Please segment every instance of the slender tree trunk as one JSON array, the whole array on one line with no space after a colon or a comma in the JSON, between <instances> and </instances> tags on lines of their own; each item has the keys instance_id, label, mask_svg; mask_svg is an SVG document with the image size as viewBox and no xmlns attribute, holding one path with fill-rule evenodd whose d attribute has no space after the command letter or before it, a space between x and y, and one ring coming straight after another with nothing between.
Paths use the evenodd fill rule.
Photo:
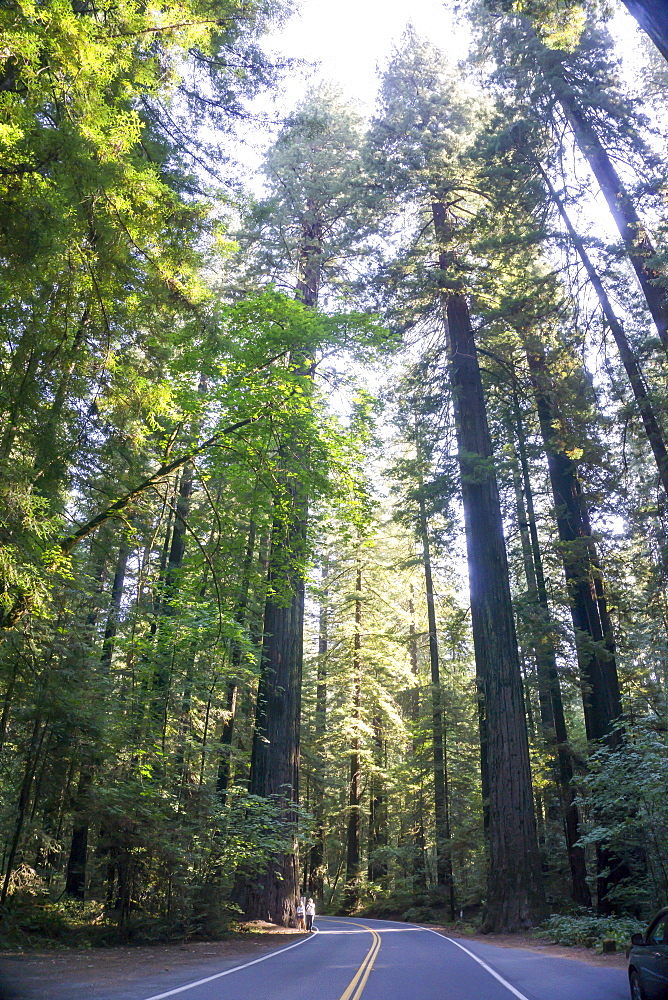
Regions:
<instances>
[{"instance_id":1,"label":"slender tree trunk","mask_svg":"<svg viewBox=\"0 0 668 1000\"><path fill-rule=\"evenodd\" d=\"M4 696L2 714L0 718L0 755L3 749L8 725L14 690L18 675L18 660L15 658L12 665L12 672Z\"/></svg>"},{"instance_id":2,"label":"slender tree trunk","mask_svg":"<svg viewBox=\"0 0 668 1000\"><path fill-rule=\"evenodd\" d=\"M360 881L361 772L360 740L361 690L362 665L361 660L362 638L362 603L361 599L362 583L362 567L358 557L356 575L355 624L353 647L352 705L351 710L352 734L350 756L349 779L348 815L346 846L346 881L344 893L344 910L349 913L354 911L359 903Z\"/></svg>"},{"instance_id":3,"label":"slender tree trunk","mask_svg":"<svg viewBox=\"0 0 668 1000\"><path fill-rule=\"evenodd\" d=\"M190 462L184 466L179 483L168 555L165 570L163 591L160 599L156 632L155 662L153 674L153 695L151 709L152 718L161 728L162 760L166 760L165 751L170 695L176 647L173 629L177 608L176 602L181 586L181 578L187 538L187 523L190 512L194 478L194 466ZM164 769L162 763L156 770L156 775Z\"/></svg>"},{"instance_id":4,"label":"slender tree trunk","mask_svg":"<svg viewBox=\"0 0 668 1000\"><path fill-rule=\"evenodd\" d=\"M432 741L434 776L434 797L436 848L436 867L437 885L443 889L447 897L450 914L450 919L454 919L455 910L454 885L452 869L447 760L447 738L442 706L439 655L428 522L424 500L421 496L419 503L419 527L422 546L429 635L429 651L431 678L432 718Z\"/></svg>"},{"instance_id":5,"label":"slender tree trunk","mask_svg":"<svg viewBox=\"0 0 668 1000\"><path fill-rule=\"evenodd\" d=\"M37 768L44 739L48 729L48 724L42 725L39 717L34 720L31 740L26 757L23 780L18 799L16 821L6 864L4 880L0 894L0 906L5 906L17 855L22 833L28 810L33 782Z\"/></svg>"},{"instance_id":6,"label":"slender tree trunk","mask_svg":"<svg viewBox=\"0 0 668 1000\"><path fill-rule=\"evenodd\" d=\"M103 641L101 659L102 672L108 674L110 671L118 624L127 568L127 564L131 549L127 539L121 537L110 598L110 602Z\"/></svg>"},{"instance_id":7,"label":"slender tree trunk","mask_svg":"<svg viewBox=\"0 0 668 1000\"><path fill-rule=\"evenodd\" d=\"M382 778L385 768L385 745L383 734L382 718L378 712L373 719L373 747L374 767L370 782L368 840L368 880L373 883L383 882L388 876L388 866L386 861L373 855L378 851L387 846L387 797Z\"/></svg>"},{"instance_id":8,"label":"slender tree trunk","mask_svg":"<svg viewBox=\"0 0 668 1000\"><path fill-rule=\"evenodd\" d=\"M408 607L409 615L409 651L411 666L411 673L414 680L414 686L411 690L410 715L414 731L411 743L411 758L414 763L419 759L419 741L417 733L420 720L420 691L418 686L419 664L417 636L415 622L414 588L411 582ZM415 797L412 828L413 844L415 852L411 869L415 888L426 888L427 882L426 853L426 843L422 779Z\"/></svg>"},{"instance_id":9,"label":"slender tree trunk","mask_svg":"<svg viewBox=\"0 0 668 1000\"><path fill-rule=\"evenodd\" d=\"M563 75L548 74L557 99L573 130L577 144L596 178L607 203L623 242L665 350L668 352L668 290L665 284L665 277L652 262L657 255L649 235L638 215L631 195L622 181L599 137L580 106Z\"/></svg>"},{"instance_id":10,"label":"slender tree trunk","mask_svg":"<svg viewBox=\"0 0 668 1000\"><path fill-rule=\"evenodd\" d=\"M544 350L534 343L527 351L527 358L536 400L541 431L546 450L560 541L560 547L569 594L579 660L583 683L583 699L587 736L590 741L604 740L611 746L616 745L619 739L613 730L622 713L621 697L615 659L614 642L602 589L601 576L582 490L574 460L566 453L559 434L561 416L550 390Z\"/></svg>"},{"instance_id":11,"label":"slender tree trunk","mask_svg":"<svg viewBox=\"0 0 668 1000\"><path fill-rule=\"evenodd\" d=\"M574 775L572 757L568 740L547 592L537 528L524 431L518 400L515 395L516 439L521 471L522 493L526 506L524 531L528 538L528 549L524 554L529 595L536 609L537 641L535 646L540 698L541 721L546 741L556 754L557 766L556 779L560 796L566 846L572 881L572 895L575 902L589 908L592 902L588 885L584 850L578 843L580 836L580 820L573 781Z\"/></svg>"},{"instance_id":12,"label":"slender tree trunk","mask_svg":"<svg viewBox=\"0 0 668 1000\"><path fill-rule=\"evenodd\" d=\"M65 358L60 359L61 377L55 390L49 412L41 426L36 448L35 463L36 476L35 483L38 492L49 499L53 505L57 500L62 489L67 467L67 459L61 452L61 447L58 438L63 419L63 413L72 376L79 360L79 350L84 338L89 321L89 309L88 304L83 311Z\"/></svg>"},{"instance_id":13,"label":"slender tree trunk","mask_svg":"<svg viewBox=\"0 0 668 1000\"><path fill-rule=\"evenodd\" d=\"M601 309L615 341L623 365L631 386L636 404L641 417L647 438L653 453L662 487L668 497L668 453L662 428L650 397L636 357L628 341L622 324L614 310L600 278L587 253L583 242L573 226L562 201L544 170L537 164L547 188L566 226L568 232L598 299Z\"/></svg>"},{"instance_id":14,"label":"slender tree trunk","mask_svg":"<svg viewBox=\"0 0 668 1000\"><path fill-rule=\"evenodd\" d=\"M31 396L35 391L35 380L43 355L39 349L39 332L47 317L56 294L54 287L43 286L38 292L31 314L12 353L8 371L6 371L2 395L0 399L0 414L2 418L2 433L0 437L0 462L9 459Z\"/></svg>"},{"instance_id":15,"label":"slender tree trunk","mask_svg":"<svg viewBox=\"0 0 668 1000\"><path fill-rule=\"evenodd\" d=\"M326 730L327 708L327 658L329 639L328 579L330 568L329 554L325 553L322 563L321 576L321 599L320 604L315 719L316 758L313 782L315 830L314 843L310 851L308 890L311 896L322 899L324 895L325 830L324 785L325 780L324 769L323 746Z\"/></svg>"},{"instance_id":16,"label":"slender tree trunk","mask_svg":"<svg viewBox=\"0 0 668 1000\"><path fill-rule=\"evenodd\" d=\"M542 437L546 448L563 564L568 591L581 679L587 740L605 743L613 749L619 747L622 737L615 726L623 714L616 664L614 640L603 589L602 576L575 462L566 453L560 439L561 416L551 393L543 347L534 343L527 350L527 358L536 400ZM614 908L608 899L608 891L630 876L628 866L600 845L597 851L598 884L597 901L599 913L610 913Z\"/></svg>"},{"instance_id":17,"label":"slender tree trunk","mask_svg":"<svg viewBox=\"0 0 668 1000\"><path fill-rule=\"evenodd\" d=\"M231 670L232 676L227 683L225 715L220 740L220 753L216 785L216 790L221 802L225 804L231 773L231 751L235 724L238 688L238 673L242 659L242 643L235 639L232 644L231 657ZM254 515L251 515L249 525L239 594L234 619L240 629L245 628L247 624L252 565L255 554L256 530Z\"/></svg>"},{"instance_id":18,"label":"slender tree trunk","mask_svg":"<svg viewBox=\"0 0 668 1000\"><path fill-rule=\"evenodd\" d=\"M65 891L67 895L80 900L85 899L85 890L89 829L88 817L86 811L89 792L100 762L89 761L82 764L75 801L74 811L75 815L66 870L66 882ZM127 568L130 546L126 538L122 536L119 546L113 580L100 660L101 672L106 675L110 673Z\"/></svg>"}]
</instances>

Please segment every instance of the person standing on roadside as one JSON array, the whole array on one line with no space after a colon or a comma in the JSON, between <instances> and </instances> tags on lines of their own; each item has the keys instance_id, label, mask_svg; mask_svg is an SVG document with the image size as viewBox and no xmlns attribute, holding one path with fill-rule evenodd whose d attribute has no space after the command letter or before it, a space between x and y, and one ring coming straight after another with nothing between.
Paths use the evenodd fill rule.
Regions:
<instances>
[{"instance_id":1,"label":"person standing on roadside","mask_svg":"<svg viewBox=\"0 0 668 1000\"><path fill-rule=\"evenodd\" d=\"M300 897L297 902L296 909L296 913L297 931L305 931L305 923L304 918L305 914L305 910L303 897Z\"/></svg>"},{"instance_id":2,"label":"person standing on roadside","mask_svg":"<svg viewBox=\"0 0 668 1000\"><path fill-rule=\"evenodd\" d=\"M307 901L305 910L306 920L306 931L310 933L313 929L313 922L315 915L315 904L313 899L309 897Z\"/></svg>"}]
</instances>

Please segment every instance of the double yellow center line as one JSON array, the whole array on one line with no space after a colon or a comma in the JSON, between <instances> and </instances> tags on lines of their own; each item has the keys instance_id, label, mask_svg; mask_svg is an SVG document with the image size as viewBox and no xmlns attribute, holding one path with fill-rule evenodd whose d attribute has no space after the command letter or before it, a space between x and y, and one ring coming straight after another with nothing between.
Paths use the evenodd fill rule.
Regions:
<instances>
[{"instance_id":1,"label":"double yellow center line","mask_svg":"<svg viewBox=\"0 0 668 1000\"><path fill-rule=\"evenodd\" d=\"M354 976L350 983L340 998L340 1000L359 1000L363 992L372 968L381 946L381 936L373 929L360 924L355 924L355 926L363 927L365 931L371 933L372 937L372 944L370 949Z\"/></svg>"}]
</instances>

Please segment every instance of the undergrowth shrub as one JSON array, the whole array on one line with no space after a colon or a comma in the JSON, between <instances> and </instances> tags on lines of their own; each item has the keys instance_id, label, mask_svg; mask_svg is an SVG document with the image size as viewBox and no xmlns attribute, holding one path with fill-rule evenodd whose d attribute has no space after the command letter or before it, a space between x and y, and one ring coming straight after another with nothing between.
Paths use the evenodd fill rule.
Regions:
<instances>
[{"instance_id":1,"label":"undergrowth shrub","mask_svg":"<svg viewBox=\"0 0 668 1000\"><path fill-rule=\"evenodd\" d=\"M600 948L604 940L614 940L619 948L623 948L629 944L632 934L643 930L644 925L632 917L607 917L554 915L543 923L535 932L536 936L546 938L558 944L567 946L584 945L591 947Z\"/></svg>"}]
</instances>

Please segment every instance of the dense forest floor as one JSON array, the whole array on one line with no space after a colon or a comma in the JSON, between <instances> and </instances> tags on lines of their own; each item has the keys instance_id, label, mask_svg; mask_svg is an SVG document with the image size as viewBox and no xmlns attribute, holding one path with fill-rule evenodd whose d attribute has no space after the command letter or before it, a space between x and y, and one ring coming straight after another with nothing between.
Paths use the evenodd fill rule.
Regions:
<instances>
[{"instance_id":1,"label":"dense forest floor","mask_svg":"<svg viewBox=\"0 0 668 1000\"><path fill-rule=\"evenodd\" d=\"M24 952L0 950L0 968L15 988L29 991L32 1000L52 1000L54 988L63 988L67 985L83 987L88 983L101 987L106 983L121 985L186 965L202 974L204 965L215 964L214 960L225 961L251 959L266 951L283 946L288 935L291 943L302 936L295 931L255 921L252 930L243 932L223 941L190 942L169 944L80 949L70 948ZM536 939L528 934L504 935L486 935L466 933L460 928L429 925L447 935L459 938L464 937L503 947L520 948L544 953L550 957L567 958L610 968L626 969L624 953L600 954L583 947L565 947Z\"/></svg>"}]
</instances>

